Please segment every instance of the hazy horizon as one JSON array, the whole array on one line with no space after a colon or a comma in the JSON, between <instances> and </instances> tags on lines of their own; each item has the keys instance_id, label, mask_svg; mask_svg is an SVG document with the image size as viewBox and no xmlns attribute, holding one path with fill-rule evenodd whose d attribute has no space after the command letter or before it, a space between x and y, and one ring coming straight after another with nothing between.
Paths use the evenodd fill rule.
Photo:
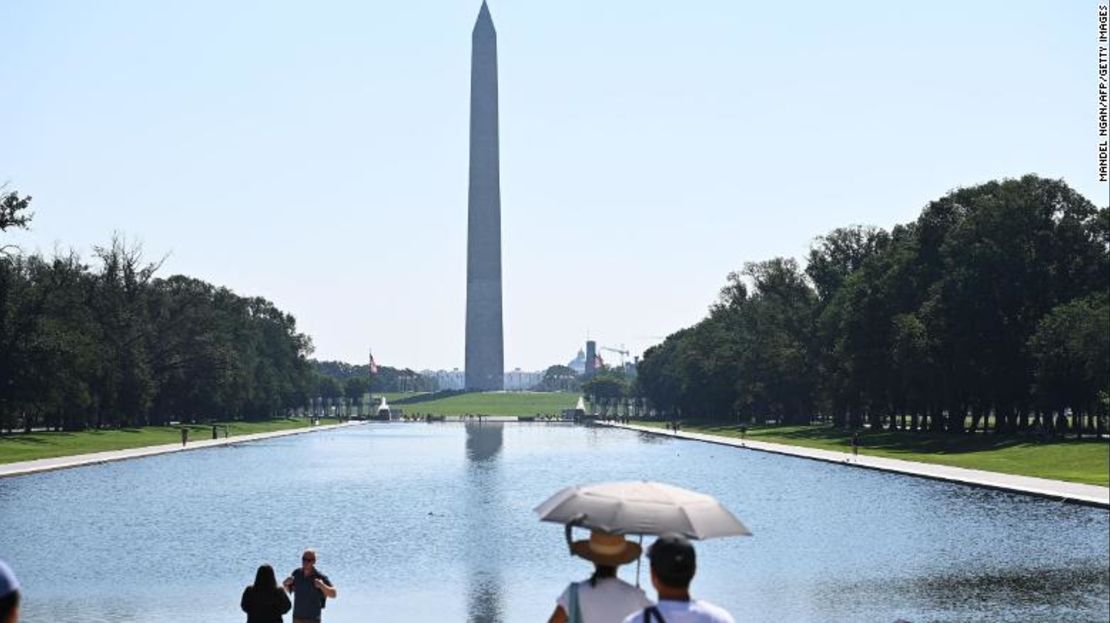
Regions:
<instances>
[{"instance_id":1,"label":"hazy horizon","mask_svg":"<svg viewBox=\"0 0 1110 623\"><path fill-rule=\"evenodd\" d=\"M875 2L743 6L718 0L691 6L667 2L535 3L490 1L498 36L500 106L505 369L533 370L568 361L589 337L608 347L626 345L634 354L704 316L730 270L778 255L802 259L814 237L851 223L888 227L914 219L926 203L957 187L1031 173L1063 180L1100 207L1107 203L1107 184L1096 181L1096 3L996 2L896 6ZM364 363L370 347L380 365L421 369L463 368L470 33L481 1L415 1L371 6L348 2L161 5L130 0L103 7L76 2L16 2L0 6L0 28L7 46L0 67L9 95L0 102L5 149L0 150L0 184L34 197L32 229L4 236L28 252L74 247L87 258L116 232L143 244L148 259L168 257L159 275L186 274L275 302L314 340L316 358Z\"/></svg>"}]
</instances>

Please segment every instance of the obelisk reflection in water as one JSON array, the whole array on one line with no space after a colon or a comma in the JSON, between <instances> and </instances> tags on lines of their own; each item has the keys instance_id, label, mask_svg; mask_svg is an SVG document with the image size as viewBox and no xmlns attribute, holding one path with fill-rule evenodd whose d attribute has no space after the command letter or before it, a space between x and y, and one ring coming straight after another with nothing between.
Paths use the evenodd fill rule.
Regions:
<instances>
[{"instance_id":1,"label":"obelisk reflection in water","mask_svg":"<svg viewBox=\"0 0 1110 623\"><path fill-rule=\"evenodd\" d=\"M500 546L508 536L499 532L496 523L486 520L489 509L501 506L503 486L499 457L503 442L504 424L497 422L465 423L466 438L465 447L467 462L467 528L472 537L467 539L466 557L468 572L467 619L469 623L500 623L505 619L500 570L502 566ZM482 538L472 538L479 534Z\"/></svg>"}]
</instances>

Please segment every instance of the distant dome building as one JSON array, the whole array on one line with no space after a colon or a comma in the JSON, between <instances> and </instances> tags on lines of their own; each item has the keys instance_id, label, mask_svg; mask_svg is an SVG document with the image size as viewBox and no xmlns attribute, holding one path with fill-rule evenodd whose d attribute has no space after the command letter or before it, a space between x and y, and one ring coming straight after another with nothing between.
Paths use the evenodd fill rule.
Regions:
<instances>
[{"instance_id":1,"label":"distant dome building","mask_svg":"<svg viewBox=\"0 0 1110 623\"><path fill-rule=\"evenodd\" d=\"M586 359L585 352L581 349L579 349L577 356L566 365L577 373L580 374L584 373L585 369L585 363Z\"/></svg>"}]
</instances>

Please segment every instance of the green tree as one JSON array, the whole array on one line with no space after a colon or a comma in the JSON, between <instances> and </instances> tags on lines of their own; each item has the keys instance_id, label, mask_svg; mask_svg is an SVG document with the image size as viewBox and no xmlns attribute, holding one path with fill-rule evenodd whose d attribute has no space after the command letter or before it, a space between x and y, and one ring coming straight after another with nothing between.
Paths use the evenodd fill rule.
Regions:
<instances>
[{"instance_id":1,"label":"green tree","mask_svg":"<svg viewBox=\"0 0 1110 623\"><path fill-rule=\"evenodd\" d=\"M115 238L110 246L96 249L99 266L94 272L73 253L46 259L38 255L0 257L0 397L0 428L47 426L72 430L88 427L113 427L187 420L271 417L292 404L304 404L311 378L305 357L311 352L311 341L296 331L295 320L262 298L241 298L228 290L182 276L156 280L157 263L143 263L140 249Z\"/></svg>"},{"instance_id":2,"label":"green tree","mask_svg":"<svg viewBox=\"0 0 1110 623\"><path fill-rule=\"evenodd\" d=\"M544 373L541 383L541 388L546 391L576 391L579 387L578 375L572 368L562 365L554 365L547 368Z\"/></svg>"},{"instance_id":3,"label":"green tree","mask_svg":"<svg viewBox=\"0 0 1110 623\"><path fill-rule=\"evenodd\" d=\"M12 228L27 228L33 216L29 209L32 198L28 196L20 197L15 191L6 191L4 187L0 185L0 231L5 231Z\"/></svg>"},{"instance_id":4,"label":"green tree","mask_svg":"<svg viewBox=\"0 0 1110 623\"><path fill-rule=\"evenodd\" d=\"M838 228L827 234L816 239L809 253L807 266L805 271L814 284L819 298L823 301L829 301L843 285L849 276L861 268L866 260L884 251L890 243L890 236L883 230L875 227L854 226L843 228Z\"/></svg>"},{"instance_id":5,"label":"green tree","mask_svg":"<svg viewBox=\"0 0 1110 623\"><path fill-rule=\"evenodd\" d=\"M587 395L602 399L613 399L625 397L628 387L627 383L622 379L607 373L599 373L582 384L582 392Z\"/></svg>"},{"instance_id":6,"label":"green tree","mask_svg":"<svg viewBox=\"0 0 1110 623\"><path fill-rule=\"evenodd\" d=\"M364 377L353 376L346 379L344 383L344 394L347 399L353 402L357 402L363 397L364 393L368 392L370 387L370 378Z\"/></svg>"},{"instance_id":7,"label":"green tree","mask_svg":"<svg viewBox=\"0 0 1110 623\"><path fill-rule=\"evenodd\" d=\"M1057 415L1059 424L1064 425L1063 414L1070 411L1076 423L1072 425L1079 435L1086 428L1101 434L1105 431L1105 406L1102 398L1110 393L1110 300L1104 291L1090 296L1057 306L1038 323L1036 331L1029 340L1029 348L1035 365L1034 372L1036 396L1043 410ZM1081 425L1083 417L1087 419L1086 426Z\"/></svg>"},{"instance_id":8,"label":"green tree","mask_svg":"<svg viewBox=\"0 0 1110 623\"><path fill-rule=\"evenodd\" d=\"M1093 413L1105 411L1110 400L1105 371L1105 310L1102 306L1110 276L1110 212L1096 207L1060 181L1030 176L959 189L929 203L915 221L885 231L866 227L841 228L815 240L804 276L792 260L780 259L747 264L742 272L732 273L707 318L647 350L639 370L638 389L661 409L696 417L727 418L737 415L802 423L816 411L841 426L958 432L1009 432L1027 430L1036 422L1054 426L1071 425L1077 434L1104 427Z\"/></svg>"},{"instance_id":9,"label":"green tree","mask_svg":"<svg viewBox=\"0 0 1110 623\"><path fill-rule=\"evenodd\" d=\"M317 375L316 391L316 395L321 398L328 399L333 399L338 398L343 395L343 389L338 379L329 376Z\"/></svg>"}]
</instances>

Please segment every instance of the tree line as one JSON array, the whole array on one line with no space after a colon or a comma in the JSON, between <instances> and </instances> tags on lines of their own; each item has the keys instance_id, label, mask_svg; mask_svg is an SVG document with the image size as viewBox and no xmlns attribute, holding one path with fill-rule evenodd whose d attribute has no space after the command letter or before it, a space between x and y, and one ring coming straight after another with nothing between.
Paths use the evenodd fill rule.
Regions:
<instances>
[{"instance_id":1,"label":"tree line","mask_svg":"<svg viewBox=\"0 0 1110 623\"><path fill-rule=\"evenodd\" d=\"M1062 182L1030 175L959 189L929 203L915 221L886 230L859 226L840 228L818 238L811 247L804 270L793 258L777 258L748 264L731 275L705 320L676 332L644 354L636 386L659 409L683 417L801 424L821 420L843 427L960 433L987 430L1000 433L1027 431L1084 434L1105 432L1110 390L1110 216Z\"/></svg>"},{"instance_id":2,"label":"tree line","mask_svg":"<svg viewBox=\"0 0 1110 623\"><path fill-rule=\"evenodd\" d=\"M311 339L297 331L295 319L264 298L239 296L230 290L185 276L156 277L160 262L145 262L140 248L115 238L109 246L95 248L91 265L74 252L53 255L23 254L7 245L0 257L0 430L47 428L65 430L166 424L171 421L201 421L215 419L262 419L282 415L288 407L305 403L314 379L306 356L312 351ZM0 194L0 231L28 226L30 198L8 191Z\"/></svg>"},{"instance_id":3,"label":"tree line","mask_svg":"<svg viewBox=\"0 0 1110 623\"><path fill-rule=\"evenodd\" d=\"M378 366L376 373L371 374L369 364L352 364L344 362L327 360L323 361L310 360L314 374L314 397L334 400L342 399L357 402L368 392L433 392L439 390L435 378L422 375L408 368L396 368L388 366Z\"/></svg>"}]
</instances>

